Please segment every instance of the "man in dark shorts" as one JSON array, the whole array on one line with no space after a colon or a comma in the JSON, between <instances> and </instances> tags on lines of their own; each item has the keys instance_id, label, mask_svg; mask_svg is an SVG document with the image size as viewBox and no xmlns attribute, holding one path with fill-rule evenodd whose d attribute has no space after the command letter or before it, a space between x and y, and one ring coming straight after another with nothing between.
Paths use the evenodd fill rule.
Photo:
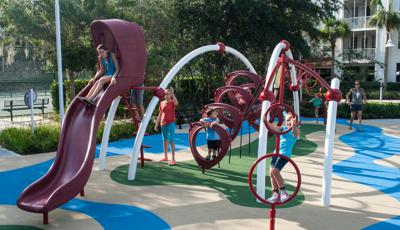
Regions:
<instances>
[{"instance_id":1,"label":"man in dark shorts","mask_svg":"<svg viewBox=\"0 0 400 230\"><path fill-rule=\"evenodd\" d=\"M351 116L349 126L349 130L352 130L352 125L354 118L357 112L357 114L359 125L358 131L362 133L362 112L363 106L367 101L367 99L365 91L363 88L360 88L360 81L356 79L355 83L355 87L351 89L350 90L347 94L346 97L346 101L350 107L351 112Z\"/></svg>"},{"instance_id":2,"label":"man in dark shorts","mask_svg":"<svg viewBox=\"0 0 400 230\"><path fill-rule=\"evenodd\" d=\"M143 102L144 90L140 89L138 90L130 90L130 104L135 108L137 108L139 118L138 120L142 121L144 114L144 109ZM144 87L144 83L143 82L140 86L140 87Z\"/></svg>"}]
</instances>

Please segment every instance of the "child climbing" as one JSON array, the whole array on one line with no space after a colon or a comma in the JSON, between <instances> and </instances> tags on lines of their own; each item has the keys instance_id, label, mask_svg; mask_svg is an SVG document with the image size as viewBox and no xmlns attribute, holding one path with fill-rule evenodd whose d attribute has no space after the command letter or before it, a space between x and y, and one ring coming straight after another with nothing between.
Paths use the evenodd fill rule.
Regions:
<instances>
[{"instance_id":1,"label":"child climbing","mask_svg":"<svg viewBox=\"0 0 400 230\"><path fill-rule=\"evenodd\" d=\"M211 151L212 153L212 159L214 159L217 157L218 151L221 145L220 137L216 132L215 130L210 127L215 124L219 124L220 121L217 116L218 116L218 112L214 109L213 109L207 112L207 118L203 118L199 121L208 128L205 129L207 130L206 135L208 151L208 156L207 154L206 160L210 160L211 158Z\"/></svg>"},{"instance_id":2,"label":"child climbing","mask_svg":"<svg viewBox=\"0 0 400 230\"><path fill-rule=\"evenodd\" d=\"M300 135L300 131L296 117L293 117L289 114L285 114L285 126L277 126L271 123L271 127L274 131L279 132L285 131L291 128L293 129L285 134L280 134L279 153L287 157L291 157L294 146L296 142ZM289 197L288 193L286 190L284 180L280 173L283 168L288 162L286 159L279 157L272 157L270 172L270 177L272 188L272 196L266 200L270 201L268 202L274 203L279 201L284 203Z\"/></svg>"},{"instance_id":3,"label":"child climbing","mask_svg":"<svg viewBox=\"0 0 400 230\"><path fill-rule=\"evenodd\" d=\"M119 63L117 58L115 54L109 51L101 44L97 48L98 55L98 60L100 68L96 74L89 82L91 84L95 83L90 90L86 97L78 97L79 100L83 102L89 106L94 104L94 100L98 93L102 90L105 85L114 84L116 83L116 77L119 72Z\"/></svg>"}]
</instances>

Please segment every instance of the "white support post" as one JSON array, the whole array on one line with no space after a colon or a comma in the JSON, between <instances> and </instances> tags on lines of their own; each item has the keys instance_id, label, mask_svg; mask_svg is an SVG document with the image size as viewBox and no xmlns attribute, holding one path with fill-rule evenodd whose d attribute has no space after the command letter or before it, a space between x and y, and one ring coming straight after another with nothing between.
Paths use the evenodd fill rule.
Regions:
<instances>
[{"instance_id":1,"label":"white support post","mask_svg":"<svg viewBox=\"0 0 400 230\"><path fill-rule=\"evenodd\" d=\"M61 125L63 123L64 115L64 106L63 87L62 66L61 44L61 34L60 17L59 0L55 0L55 14L56 34L56 39L57 55L57 59L58 79L58 83L59 103L59 109L60 121Z\"/></svg>"},{"instance_id":2,"label":"white support post","mask_svg":"<svg viewBox=\"0 0 400 230\"><path fill-rule=\"evenodd\" d=\"M262 105L262 109L260 118L259 139L258 149L258 153L257 157L259 158L267 154L267 144L268 130L262 121L263 116L270 107L270 101L263 101ZM257 182L256 186L257 194L261 197L265 199L265 185L266 165L266 161L261 161L257 166ZM273 70L275 66L278 61L281 51L285 48L285 44L280 43L275 47L271 56L267 72L265 84L267 84L270 78L276 76L271 76ZM272 90L272 83L269 90ZM258 200L257 198L257 202L261 202Z\"/></svg>"},{"instance_id":3,"label":"white support post","mask_svg":"<svg viewBox=\"0 0 400 230\"><path fill-rule=\"evenodd\" d=\"M34 93L33 89L30 89L30 96L29 101L31 116L31 124L32 134L34 134L35 126L33 106L34 102Z\"/></svg>"},{"instance_id":4,"label":"white support post","mask_svg":"<svg viewBox=\"0 0 400 230\"><path fill-rule=\"evenodd\" d=\"M106 154L108 147L109 137L112 126L113 121L119 104L120 100L121 97L117 97L112 103L109 110L103 132L99 156L99 161L98 170L104 170L106 165Z\"/></svg>"},{"instance_id":5,"label":"white support post","mask_svg":"<svg viewBox=\"0 0 400 230\"><path fill-rule=\"evenodd\" d=\"M337 108L338 104L336 101L332 100L329 103L327 119L326 133L325 144L324 169L323 173L322 200L322 205L327 208L330 204L332 175L333 153L334 143L336 123ZM339 78L334 78L331 83L331 89L339 89L340 83Z\"/></svg>"}]
</instances>

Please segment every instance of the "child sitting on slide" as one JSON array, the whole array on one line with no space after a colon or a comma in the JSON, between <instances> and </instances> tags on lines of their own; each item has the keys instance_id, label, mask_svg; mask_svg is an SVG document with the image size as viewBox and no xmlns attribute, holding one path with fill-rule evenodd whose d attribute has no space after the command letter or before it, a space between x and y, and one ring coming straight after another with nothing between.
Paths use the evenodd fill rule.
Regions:
<instances>
[{"instance_id":1,"label":"child sitting on slide","mask_svg":"<svg viewBox=\"0 0 400 230\"><path fill-rule=\"evenodd\" d=\"M212 157L213 159L217 157L218 151L221 145L220 137L216 131L214 129L210 128L213 124L217 124L220 122L217 116L218 116L218 112L214 109L213 109L207 112L207 118L203 118L199 121L208 128L206 128L206 135L208 151L208 156L207 154L206 160L210 160L211 158L211 152L213 153Z\"/></svg>"},{"instance_id":2,"label":"child sitting on slide","mask_svg":"<svg viewBox=\"0 0 400 230\"><path fill-rule=\"evenodd\" d=\"M270 177L272 188L272 196L266 200L271 203L279 202L284 202L290 198L285 188L285 184L280 172L287 163L288 161L280 157L273 156L272 158L270 172ZM271 128L277 132L287 131L292 126L292 130L285 134L281 134L280 136L279 153L285 156L291 157L294 146L300 135L300 131L296 117L292 117L290 114L286 114L285 117L286 124L283 126L277 126L271 123Z\"/></svg>"},{"instance_id":3,"label":"child sitting on slide","mask_svg":"<svg viewBox=\"0 0 400 230\"><path fill-rule=\"evenodd\" d=\"M97 47L98 57L98 61L100 64L100 70L96 74L89 82L90 84L94 83L88 94L84 97L78 97L79 100L90 106L94 104L94 100L97 94L102 90L105 85L112 84L116 84L116 77L119 72L119 63L116 55L109 51L101 44Z\"/></svg>"}]
</instances>

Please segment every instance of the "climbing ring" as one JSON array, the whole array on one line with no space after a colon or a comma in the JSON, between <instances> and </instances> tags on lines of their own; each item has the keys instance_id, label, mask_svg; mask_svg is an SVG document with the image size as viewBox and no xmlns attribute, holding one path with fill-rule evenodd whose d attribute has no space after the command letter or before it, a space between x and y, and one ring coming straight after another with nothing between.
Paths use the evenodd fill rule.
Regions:
<instances>
[{"instance_id":1,"label":"climbing ring","mask_svg":"<svg viewBox=\"0 0 400 230\"><path fill-rule=\"evenodd\" d=\"M292 128L293 127L288 128L287 130L278 132L273 129L271 123L275 121L276 119L278 120L278 124L276 125L281 126L283 123L285 118L284 113L285 110L288 113L293 117L297 117L297 116L293 110L289 105L280 103L275 103L267 110L263 117L263 121L269 132L276 134L284 134L289 132Z\"/></svg>"},{"instance_id":2,"label":"climbing ring","mask_svg":"<svg viewBox=\"0 0 400 230\"><path fill-rule=\"evenodd\" d=\"M278 206L283 205L289 202L293 199L295 198L299 191L301 186L301 174L299 169L295 162L293 160L286 156L281 154L270 153L260 157L253 163L249 171L248 176L248 182L250 189L251 193L259 200L263 203L272 206ZM278 202L272 203L261 197L256 191L253 185L253 181L252 180L254 172L254 170L259 163L267 159L267 158L271 158L274 157L278 157L282 158L286 160L292 165L295 170L297 177L297 183L294 191L285 202Z\"/></svg>"}]
</instances>

